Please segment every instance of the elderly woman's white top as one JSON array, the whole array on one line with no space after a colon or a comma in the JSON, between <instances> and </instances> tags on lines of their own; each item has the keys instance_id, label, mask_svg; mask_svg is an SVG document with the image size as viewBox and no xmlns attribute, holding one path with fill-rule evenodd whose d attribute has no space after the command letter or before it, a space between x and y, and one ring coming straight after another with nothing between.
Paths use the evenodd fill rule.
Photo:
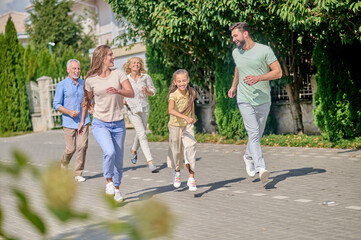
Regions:
<instances>
[{"instance_id":1,"label":"elderly woman's white top","mask_svg":"<svg viewBox=\"0 0 361 240\"><path fill-rule=\"evenodd\" d=\"M125 98L126 102L132 113L145 112L149 112L150 106L149 108L148 95L142 92L142 87L144 86L148 88L148 90L152 91L153 93L153 97L156 93L156 88L155 88L153 83L151 77L147 74L142 73L140 77L139 77L136 82L129 73L127 76L130 82L135 94L134 98Z\"/></svg>"}]
</instances>

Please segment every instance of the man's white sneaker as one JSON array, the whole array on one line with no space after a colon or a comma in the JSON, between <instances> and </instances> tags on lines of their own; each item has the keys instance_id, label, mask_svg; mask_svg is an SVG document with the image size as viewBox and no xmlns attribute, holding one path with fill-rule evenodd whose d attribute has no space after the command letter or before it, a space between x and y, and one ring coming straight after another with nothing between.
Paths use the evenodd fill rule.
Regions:
<instances>
[{"instance_id":1,"label":"man's white sneaker","mask_svg":"<svg viewBox=\"0 0 361 240\"><path fill-rule=\"evenodd\" d=\"M124 201L124 200L121 194L119 189L115 189L114 192L115 196L114 194L114 200L119 203Z\"/></svg>"},{"instance_id":2,"label":"man's white sneaker","mask_svg":"<svg viewBox=\"0 0 361 240\"><path fill-rule=\"evenodd\" d=\"M265 183L269 181L270 172L268 170L262 168L262 170L261 168L259 172L259 176L260 178L262 183Z\"/></svg>"},{"instance_id":3,"label":"man's white sneaker","mask_svg":"<svg viewBox=\"0 0 361 240\"><path fill-rule=\"evenodd\" d=\"M75 176L75 181L79 182L83 182L86 181L86 178L83 177L79 175L80 176Z\"/></svg>"},{"instance_id":4,"label":"man's white sneaker","mask_svg":"<svg viewBox=\"0 0 361 240\"><path fill-rule=\"evenodd\" d=\"M253 160L248 160L245 156L244 154L243 158L246 166L246 170L247 174L251 177L254 177L256 173Z\"/></svg>"},{"instance_id":5,"label":"man's white sneaker","mask_svg":"<svg viewBox=\"0 0 361 240\"><path fill-rule=\"evenodd\" d=\"M179 188L181 185L180 172L174 172L173 185L175 188Z\"/></svg>"},{"instance_id":6,"label":"man's white sneaker","mask_svg":"<svg viewBox=\"0 0 361 240\"><path fill-rule=\"evenodd\" d=\"M115 194L115 190L113 182L110 182L106 184L106 194L109 195L113 195Z\"/></svg>"},{"instance_id":7,"label":"man's white sneaker","mask_svg":"<svg viewBox=\"0 0 361 240\"><path fill-rule=\"evenodd\" d=\"M194 178L188 178L187 186L189 187L189 191L196 191L197 189L196 185L195 180Z\"/></svg>"}]
</instances>

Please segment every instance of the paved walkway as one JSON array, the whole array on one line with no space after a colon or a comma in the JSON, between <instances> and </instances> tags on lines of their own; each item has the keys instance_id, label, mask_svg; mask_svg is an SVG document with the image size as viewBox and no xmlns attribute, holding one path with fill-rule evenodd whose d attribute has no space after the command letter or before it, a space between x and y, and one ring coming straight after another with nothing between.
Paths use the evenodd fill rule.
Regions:
<instances>
[{"instance_id":1,"label":"paved walkway","mask_svg":"<svg viewBox=\"0 0 361 240\"><path fill-rule=\"evenodd\" d=\"M110 236L101 223L107 219L115 219L127 216L129 208L145 195L161 200L169 206L177 220L173 233L173 240L189 239L204 240L218 239L361 239L361 150L324 149L279 147L263 147L266 164L271 173L270 181L266 185L262 185L258 178L249 178L246 173L242 159L245 146L214 144L197 144L196 178L198 186L198 192L189 192L186 187L175 190L171 184L172 178L172 171L166 167L167 142L150 143L154 162L162 168L159 173L149 173L143 154L140 152L137 166L131 164L129 151L134 134L134 130L128 130L125 146L124 176L121 191L126 200L126 204L115 211L110 211L104 203L102 195L105 185L102 175L102 151L91 134L88 151L85 176L89 180L79 184L79 192L74 205L80 210L87 211L95 217L86 221L72 221L63 225L48 214L44 208L41 188L32 180L31 176L23 176L16 181L7 178L1 172L0 179L0 203L3 208L5 217L4 228L9 233L21 239L40 239L39 235L26 221L21 218L16 209L16 203L7 189L8 185L19 186L34 199L29 203L45 216L50 227L49 239L128 239L124 236ZM0 161L4 163L12 161L10 152L13 147L20 148L28 154L32 163L42 169L60 158L64 149L63 132L59 130L0 139ZM186 174L183 170L182 186L186 185ZM322 205L327 201L336 202L330 205Z\"/></svg>"}]
</instances>

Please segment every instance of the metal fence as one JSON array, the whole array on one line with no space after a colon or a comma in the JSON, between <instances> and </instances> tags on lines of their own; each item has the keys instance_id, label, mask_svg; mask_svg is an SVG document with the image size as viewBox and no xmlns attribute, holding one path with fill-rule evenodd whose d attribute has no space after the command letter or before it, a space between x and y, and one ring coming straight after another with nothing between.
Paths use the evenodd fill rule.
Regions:
<instances>
[{"instance_id":1,"label":"metal fence","mask_svg":"<svg viewBox=\"0 0 361 240\"><path fill-rule=\"evenodd\" d=\"M302 87L300 91L299 96L300 100L312 100L313 95L311 81L312 75L308 75L307 74L306 79L304 79L302 83ZM271 96L272 102L288 102L289 100L289 98L287 92L285 88L273 87L271 87Z\"/></svg>"}]
</instances>

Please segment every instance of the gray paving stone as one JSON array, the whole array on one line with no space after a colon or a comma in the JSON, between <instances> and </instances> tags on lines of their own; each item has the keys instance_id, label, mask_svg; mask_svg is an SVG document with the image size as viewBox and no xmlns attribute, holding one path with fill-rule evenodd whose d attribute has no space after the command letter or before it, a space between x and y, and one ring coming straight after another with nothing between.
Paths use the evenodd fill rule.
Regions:
<instances>
[{"instance_id":1,"label":"gray paving stone","mask_svg":"<svg viewBox=\"0 0 361 240\"><path fill-rule=\"evenodd\" d=\"M8 233L21 239L37 239L41 237L17 211L17 204L7 187L14 185L20 188L31 197L30 204L41 213L50 228L47 239L130 239L125 235L111 235L104 227L103 221L130 217L130 207L144 199L151 198L158 199L168 205L176 218L172 238L176 240L189 239L319 239L360 239L361 231L361 210L346 208L350 206L361 206L361 150L329 149L282 147L263 147L267 168L271 171L270 181L266 184L261 184L257 175L254 179L247 176L242 158L246 146L214 144L197 144L196 179L199 191L192 193L186 189L187 172L182 170L182 187L176 191L172 185L172 171L166 167L167 142L150 143L154 161L161 169L158 174L149 173L143 153L139 153L138 163L134 165L130 163L130 154L127 150L131 147L134 130L128 130L125 144L124 169L121 191L126 200L126 204L118 209L110 211L103 199L105 184L102 174L102 151L90 133L85 175L88 181L78 184L78 192L73 206L80 211L87 212L93 217L85 221L74 221L62 224L53 218L45 208L42 190L29 173L15 181L0 173L0 203L5 215L4 228ZM34 166L41 170L53 163L58 163L64 149L63 132L59 130L0 139L0 163L9 163L13 161L11 153L13 148L18 148L26 152ZM325 201L334 201L338 204L334 206L321 205ZM288 198L280 199L276 196L283 196ZM70 168L74 167L71 161Z\"/></svg>"}]
</instances>

